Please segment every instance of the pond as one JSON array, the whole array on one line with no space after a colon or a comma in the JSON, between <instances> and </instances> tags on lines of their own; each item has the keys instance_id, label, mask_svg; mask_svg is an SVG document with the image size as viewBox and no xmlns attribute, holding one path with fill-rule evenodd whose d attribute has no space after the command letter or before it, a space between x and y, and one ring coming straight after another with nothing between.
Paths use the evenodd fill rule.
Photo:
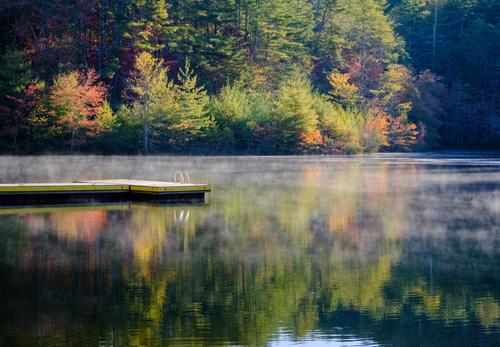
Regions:
<instances>
[{"instance_id":1,"label":"pond","mask_svg":"<svg viewBox=\"0 0 500 347\"><path fill-rule=\"evenodd\" d=\"M177 170L188 172L193 181L215 185L205 204L161 205L139 203L90 203L83 205L15 207L0 207L0 346L36 346L239 345L278 346L294 344L361 346L491 346L500 345L500 155L477 153L439 153L431 154L386 154L346 157L299 156L295 157L42 156L36 157L0 157L0 182L72 181L78 179L133 178L151 180L172 180Z\"/></svg>"}]
</instances>

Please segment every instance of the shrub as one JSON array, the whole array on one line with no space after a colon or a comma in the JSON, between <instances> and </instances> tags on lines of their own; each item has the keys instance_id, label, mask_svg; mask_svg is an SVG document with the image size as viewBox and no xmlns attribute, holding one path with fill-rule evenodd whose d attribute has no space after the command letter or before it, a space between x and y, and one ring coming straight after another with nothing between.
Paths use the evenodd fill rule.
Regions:
<instances>
[{"instance_id":1,"label":"shrub","mask_svg":"<svg viewBox=\"0 0 500 347\"><path fill-rule=\"evenodd\" d=\"M295 72L281 84L275 103L275 112L278 128L283 146L283 151L294 151L304 146L309 146L313 144L307 143L303 140L310 138L312 134L318 130L318 116L314 106L315 98L309 81L303 74Z\"/></svg>"},{"instance_id":2,"label":"shrub","mask_svg":"<svg viewBox=\"0 0 500 347\"><path fill-rule=\"evenodd\" d=\"M326 100L323 96L317 95L314 105L319 117L319 126L322 138L322 148L324 152L331 153L357 153L362 151L361 140L361 130L363 119L361 112L354 108L350 109L345 109Z\"/></svg>"},{"instance_id":3,"label":"shrub","mask_svg":"<svg viewBox=\"0 0 500 347\"><path fill-rule=\"evenodd\" d=\"M388 146L389 115L381 111L371 111L367 116L364 123L363 130L363 147L366 152L375 152L379 151L383 147Z\"/></svg>"},{"instance_id":4,"label":"shrub","mask_svg":"<svg viewBox=\"0 0 500 347\"><path fill-rule=\"evenodd\" d=\"M252 120L253 106L249 91L238 84L224 86L216 97L212 98L210 104L210 115L214 118L218 132L221 136L220 140L225 146L226 150L247 150L251 147L252 136L255 126L255 121Z\"/></svg>"}]
</instances>

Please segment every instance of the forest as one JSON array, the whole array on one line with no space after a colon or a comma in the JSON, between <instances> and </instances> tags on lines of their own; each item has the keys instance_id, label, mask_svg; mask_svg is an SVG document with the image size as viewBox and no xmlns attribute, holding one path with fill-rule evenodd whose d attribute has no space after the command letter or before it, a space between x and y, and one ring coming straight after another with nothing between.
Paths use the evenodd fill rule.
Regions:
<instances>
[{"instance_id":1,"label":"forest","mask_svg":"<svg viewBox=\"0 0 500 347\"><path fill-rule=\"evenodd\" d=\"M0 0L0 152L20 154L39 153L161 153L240 154L357 153L383 151L418 151L442 148L469 149L500 149L500 1L495 0L18 0Z\"/></svg>"}]
</instances>

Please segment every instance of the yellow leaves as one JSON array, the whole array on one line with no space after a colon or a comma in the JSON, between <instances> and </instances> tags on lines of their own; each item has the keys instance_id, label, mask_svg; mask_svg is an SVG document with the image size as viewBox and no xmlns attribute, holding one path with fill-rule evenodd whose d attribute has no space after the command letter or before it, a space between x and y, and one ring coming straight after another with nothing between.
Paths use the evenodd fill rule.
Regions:
<instances>
[{"instance_id":1,"label":"yellow leaves","mask_svg":"<svg viewBox=\"0 0 500 347\"><path fill-rule=\"evenodd\" d=\"M366 151L371 152L378 151L382 147L389 145L388 139L389 125L389 115L381 111L375 111L368 114L364 126L364 146Z\"/></svg>"},{"instance_id":2,"label":"yellow leaves","mask_svg":"<svg viewBox=\"0 0 500 347\"><path fill-rule=\"evenodd\" d=\"M60 109L66 115L70 115L69 121L78 111L78 108L81 107L79 100L79 96L77 92L78 84L78 76L76 72L72 72L72 73L61 75L55 81L51 91L50 100L52 105Z\"/></svg>"},{"instance_id":3,"label":"yellow leaves","mask_svg":"<svg viewBox=\"0 0 500 347\"><path fill-rule=\"evenodd\" d=\"M350 75L349 73L344 73L334 72L334 71L329 74L327 78L329 82L331 87L336 90L341 91L349 92L350 93L357 92L358 88L353 84L349 83Z\"/></svg>"},{"instance_id":4,"label":"yellow leaves","mask_svg":"<svg viewBox=\"0 0 500 347\"><path fill-rule=\"evenodd\" d=\"M93 69L86 72L82 73L76 71L61 75L57 77L51 90L50 100L52 105L60 110L63 116L67 116L75 121L77 117L92 116L98 112L104 101L106 94L106 88L102 83L98 82L98 77Z\"/></svg>"},{"instance_id":5,"label":"yellow leaves","mask_svg":"<svg viewBox=\"0 0 500 347\"><path fill-rule=\"evenodd\" d=\"M163 62L161 59L156 59L151 53L147 52L142 52L137 55L134 67L141 72L146 75L148 75L160 69Z\"/></svg>"},{"instance_id":6,"label":"yellow leaves","mask_svg":"<svg viewBox=\"0 0 500 347\"><path fill-rule=\"evenodd\" d=\"M405 66L398 64L389 64L387 69L381 77L379 83L379 87L371 92L379 98L379 102L383 109L394 116L401 115L406 115L412 110L412 104L411 100L415 99L418 94L418 91L413 82L411 71Z\"/></svg>"},{"instance_id":7,"label":"yellow leaves","mask_svg":"<svg viewBox=\"0 0 500 347\"><path fill-rule=\"evenodd\" d=\"M145 145L145 153L149 150L149 144L155 137L166 136L170 143L187 141L200 134L202 130L209 127L210 121L206 111L209 98L205 89L197 86L197 77L193 74L188 60L178 76L179 84L175 84L167 78L168 68L164 66L163 60L155 58L149 52L142 52L137 55L135 66L136 71L130 79L134 100L130 108L130 114L132 119L145 128L150 128L152 132L143 131L143 141Z\"/></svg>"},{"instance_id":8,"label":"yellow leaves","mask_svg":"<svg viewBox=\"0 0 500 347\"><path fill-rule=\"evenodd\" d=\"M104 103L96 117L96 121L99 125L102 130L109 130L113 128L116 124L116 118L113 114L111 107L107 101Z\"/></svg>"},{"instance_id":9,"label":"yellow leaves","mask_svg":"<svg viewBox=\"0 0 500 347\"><path fill-rule=\"evenodd\" d=\"M381 145L388 145L387 138L389 127L389 115L383 112L377 112L369 114L366 120L364 130L371 132L377 132L381 137Z\"/></svg>"},{"instance_id":10,"label":"yellow leaves","mask_svg":"<svg viewBox=\"0 0 500 347\"><path fill-rule=\"evenodd\" d=\"M305 133L301 133L299 136L302 143L309 146L313 145L317 145L322 143L322 139L321 132L317 129L310 132Z\"/></svg>"},{"instance_id":11,"label":"yellow leaves","mask_svg":"<svg viewBox=\"0 0 500 347\"><path fill-rule=\"evenodd\" d=\"M148 102L152 102L162 96L166 91L169 84L167 73L168 73L168 68L164 66L163 60L156 58L148 52L142 52L137 55L134 67L136 71L132 76L131 80L132 84L132 91L139 97L139 102L143 104Z\"/></svg>"},{"instance_id":12,"label":"yellow leaves","mask_svg":"<svg viewBox=\"0 0 500 347\"><path fill-rule=\"evenodd\" d=\"M330 98L335 101L341 104L352 105L356 103L359 99L359 91L358 87L354 84L349 82L351 75L350 73L342 73L333 71L329 74L327 78L330 85L332 89L329 93Z\"/></svg>"}]
</instances>

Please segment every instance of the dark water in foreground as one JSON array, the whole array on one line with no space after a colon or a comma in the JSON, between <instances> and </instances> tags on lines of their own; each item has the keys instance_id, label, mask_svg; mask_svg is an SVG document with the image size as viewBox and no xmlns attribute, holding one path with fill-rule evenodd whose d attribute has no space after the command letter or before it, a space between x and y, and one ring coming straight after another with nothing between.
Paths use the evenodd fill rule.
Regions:
<instances>
[{"instance_id":1,"label":"dark water in foreground","mask_svg":"<svg viewBox=\"0 0 500 347\"><path fill-rule=\"evenodd\" d=\"M138 203L18 209L0 209L0 346L49 346L274 345L300 344L345 346L368 345L428 346L500 346L500 156L451 155L383 155L363 157L270 157L266 158L194 157L0 157L0 182L119 178L171 180L176 170L189 171L194 181L215 183L215 189L206 205L153 206Z\"/></svg>"}]
</instances>

